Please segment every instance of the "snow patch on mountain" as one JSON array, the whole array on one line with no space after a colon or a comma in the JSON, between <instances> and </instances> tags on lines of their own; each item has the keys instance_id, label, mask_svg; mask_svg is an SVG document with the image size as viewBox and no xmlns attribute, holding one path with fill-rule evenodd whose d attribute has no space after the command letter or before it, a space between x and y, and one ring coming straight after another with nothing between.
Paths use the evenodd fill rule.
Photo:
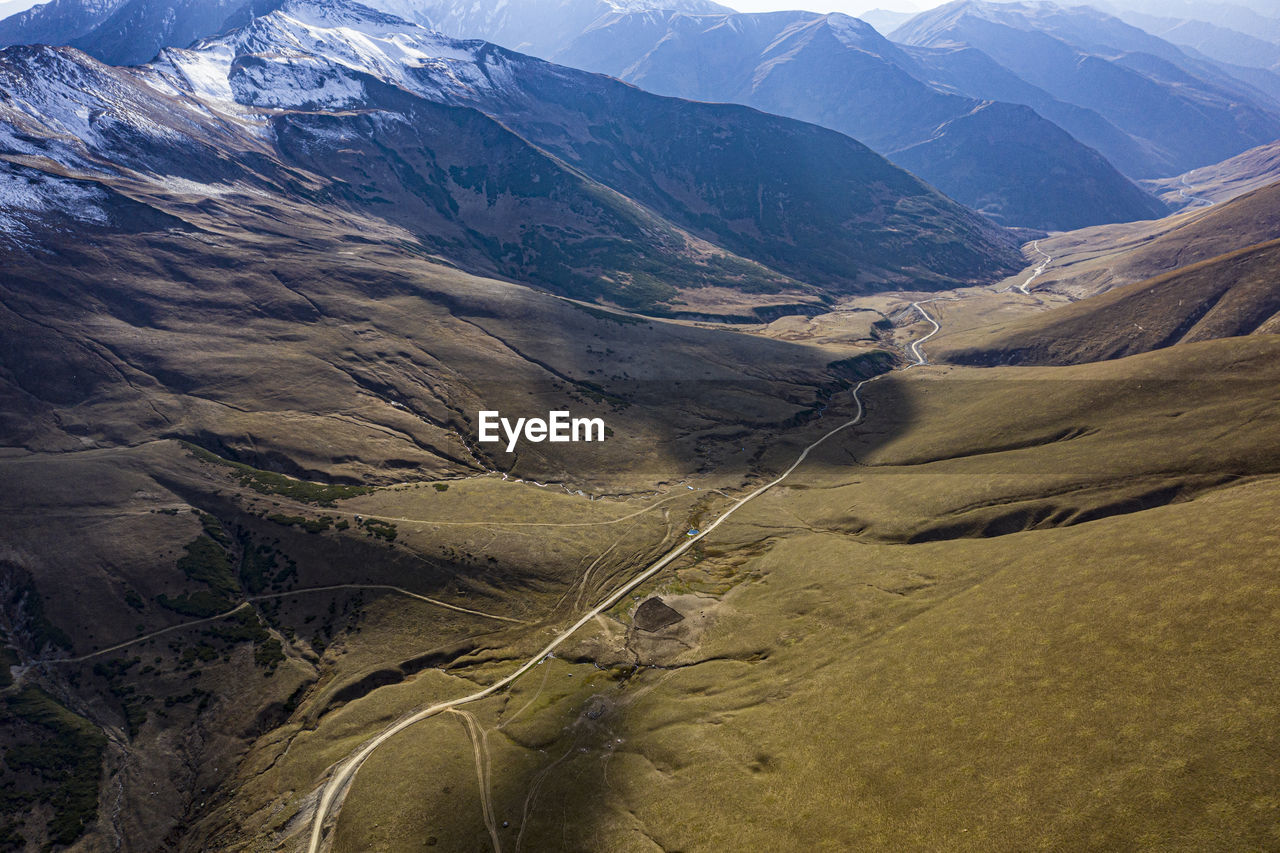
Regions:
<instances>
[{"instance_id":1,"label":"snow patch on mountain","mask_svg":"<svg viewBox=\"0 0 1280 853\"><path fill-rule=\"evenodd\" d=\"M243 29L184 51L167 51L154 66L178 81L185 92L206 102L233 101L260 108L346 109L356 105L367 93L357 75L364 74L427 98L437 98L514 85L513 71L506 56L491 51L483 42L454 40L410 22L351 3L319 4L297 0L257 19Z\"/></svg>"},{"instance_id":2,"label":"snow patch on mountain","mask_svg":"<svg viewBox=\"0 0 1280 853\"><path fill-rule=\"evenodd\" d=\"M50 214L59 214L77 221L92 224L107 224L108 218L101 205L108 199L107 193L101 189L38 171L16 167L8 163L0 162L0 230L9 235L21 237L29 234L29 225L32 220L46 217Z\"/></svg>"},{"instance_id":3,"label":"snow patch on mountain","mask_svg":"<svg viewBox=\"0 0 1280 853\"><path fill-rule=\"evenodd\" d=\"M146 71L121 71L97 63L70 49L38 46L8 49L0 62L0 89L6 94L0 102L0 116L10 127L35 129L41 137L58 137L75 148L109 150L120 143L123 134L134 139L149 139L154 143L181 144L186 137L184 131L171 125L172 120L182 118L178 111L157 114L153 106L125 76L148 75Z\"/></svg>"},{"instance_id":4,"label":"snow patch on mountain","mask_svg":"<svg viewBox=\"0 0 1280 853\"><path fill-rule=\"evenodd\" d=\"M252 60L237 63L231 74L230 86L238 102L264 108L314 109L339 110L358 106L364 102L366 95L365 85L353 76L348 69L322 58L303 55L278 54L270 56L255 56Z\"/></svg>"},{"instance_id":5,"label":"snow patch on mountain","mask_svg":"<svg viewBox=\"0 0 1280 853\"><path fill-rule=\"evenodd\" d=\"M235 98L229 79L229 69L235 53L230 45L213 43L202 50L182 50L168 49L162 52L151 67L176 82L180 90L206 102L221 103L234 102Z\"/></svg>"}]
</instances>

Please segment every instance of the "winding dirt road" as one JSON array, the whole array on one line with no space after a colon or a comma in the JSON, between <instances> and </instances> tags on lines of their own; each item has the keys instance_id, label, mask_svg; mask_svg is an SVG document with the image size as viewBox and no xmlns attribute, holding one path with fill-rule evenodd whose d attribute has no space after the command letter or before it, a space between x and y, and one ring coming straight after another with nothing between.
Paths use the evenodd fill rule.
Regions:
<instances>
[{"instance_id":1,"label":"winding dirt road","mask_svg":"<svg viewBox=\"0 0 1280 853\"><path fill-rule=\"evenodd\" d=\"M781 483L803 464L811 452L833 436L861 422L865 413L861 392L865 386L890 374L883 374L858 382L851 391L856 408L855 416L827 432L803 449L794 462L776 478L739 499L709 524L617 589L558 634L543 648L510 674L488 686L467 695L435 704L415 712L386 728L337 767L322 788L312 821L307 853L321 853L327 820L338 816L340 800L365 760L392 738L419 722L496 694L542 662L575 633L690 550L695 544L708 536L741 508ZM904 370L929 364L921 346L941 330L941 326L922 306L930 302L949 300L955 297L942 298L912 302L913 306L935 329L911 345L910 352L916 361L899 369ZM486 806L486 825L489 818Z\"/></svg>"},{"instance_id":2,"label":"winding dirt road","mask_svg":"<svg viewBox=\"0 0 1280 853\"><path fill-rule=\"evenodd\" d=\"M1017 285L1017 289L1025 295L1031 295L1029 287L1044 271L1053 258L1040 249L1038 244L1039 240L1035 240L1032 245L1033 250L1040 254L1044 259L1038 266L1033 269L1029 277L1022 284Z\"/></svg>"},{"instance_id":3,"label":"winding dirt road","mask_svg":"<svg viewBox=\"0 0 1280 853\"><path fill-rule=\"evenodd\" d=\"M337 814L334 805L369 756L389 740L418 722L497 693L534 667L585 625L609 609L628 594L660 572L709 535L741 508L788 478L808 457L813 450L838 433L860 422L865 414L860 392L865 385L881 377L859 381L852 392L857 411L854 417L829 431L803 449L796 460L779 476L737 501L697 534L692 536L624 584L554 637L547 645L507 676L482 689L467 695L435 704L412 714L389 727L368 742L334 772L324 786L313 818L308 853L320 853L326 819ZM917 355L916 366L925 363L916 343L911 350Z\"/></svg>"},{"instance_id":4,"label":"winding dirt road","mask_svg":"<svg viewBox=\"0 0 1280 853\"><path fill-rule=\"evenodd\" d=\"M927 357L922 350L921 346L941 331L941 327L937 320L924 309L922 305L938 301L944 301L943 298L918 301L911 303L912 307L928 322L934 326L933 330L926 335L910 345L909 351L915 360L910 366L922 366L928 364Z\"/></svg>"},{"instance_id":5,"label":"winding dirt road","mask_svg":"<svg viewBox=\"0 0 1280 853\"><path fill-rule=\"evenodd\" d=\"M1183 175L1180 180L1182 185L1179 189L1179 197L1190 202L1199 203L1208 206L1212 206L1215 202L1210 199L1204 197L1191 194L1187 191L1193 189L1187 180L1187 176Z\"/></svg>"}]
</instances>

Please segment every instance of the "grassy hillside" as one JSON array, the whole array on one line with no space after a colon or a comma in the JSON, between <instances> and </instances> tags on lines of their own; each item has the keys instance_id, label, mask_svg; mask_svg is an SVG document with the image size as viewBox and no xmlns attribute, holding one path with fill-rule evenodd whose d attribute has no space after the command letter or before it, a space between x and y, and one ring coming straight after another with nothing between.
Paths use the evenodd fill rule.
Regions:
<instances>
[{"instance_id":1,"label":"grassy hillside","mask_svg":"<svg viewBox=\"0 0 1280 853\"><path fill-rule=\"evenodd\" d=\"M993 325L948 337L941 342L947 360L967 364L1023 363L1032 364L1067 364L1115 358L1184 343L1262 333L1280 333L1280 291L1275 284L1280 265L1280 241L1274 240L1184 267L1149 280L1119 287L1092 298L1017 321Z\"/></svg>"},{"instance_id":2,"label":"grassy hillside","mask_svg":"<svg viewBox=\"0 0 1280 853\"><path fill-rule=\"evenodd\" d=\"M1251 149L1219 163L1199 168L1175 177L1145 182L1147 187L1174 208L1202 205L1206 201L1221 203L1280 181L1280 143L1272 142Z\"/></svg>"},{"instance_id":3,"label":"grassy hillside","mask_svg":"<svg viewBox=\"0 0 1280 853\"><path fill-rule=\"evenodd\" d=\"M1041 847L1223 850L1275 844L1277 634L1273 628L1277 539L1266 531L1280 501L1275 338L1193 344L1116 362L1067 368L925 369L870 386L868 425L827 445L785 487L752 505L666 575L619 606L501 695L419 724L373 755L356 779L333 835L335 850L410 850L432 838L448 849L485 845L484 802L503 847L720 850L726 847L1014 850ZM440 665L321 715L313 732L295 726L262 740L207 827L221 845L240 847L245 819L297 832L289 817L323 767L405 712L497 678L536 645L512 638L486 650L436 658ZM1079 512L1027 513L1022 524L970 524L921 542L918 524L994 517L1012 507L1052 505ZM655 593L683 618L654 631L631 621L636 605ZM1178 487L1163 500L1134 498L1142 480ZM1044 405L1015 405L1038 388Z\"/></svg>"},{"instance_id":4,"label":"grassy hillside","mask_svg":"<svg viewBox=\"0 0 1280 853\"><path fill-rule=\"evenodd\" d=\"M1280 185L1273 184L1212 207L1201 206L1177 215L1151 221L1077 230L1039 240L1038 249L1053 259L1034 285L1037 290L1049 290L1082 299L1116 286L1140 281L1280 237ZM1037 252L1028 252L1030 259L1037 263L1045 258ZM1021 274L1009 280L1020 284L1027 276Z\"/></svg>"},{"instance_id":5,"label":"grassy hillside","mask_svg":"<svg viewBox=\"0 0 1280 853\"><path fill-rule=\"evenodd\" d=\"M1269 845L1274 819L1275 632L1268 626L1278 541L1265 532L1280 500L1280 337L1264 335L1180 345L1135 357L1069 367L917 368L865 386L867 421L822 445L786 483L749 505L673 567L592 623L503 694L417 725L374 754L355 781L333 832L335 851L488 845L479 791L489 790L495 830L505 848L718 849L736 845L1011 850L1051 844L1197 849ZM121 825L144 840L176 830L191 849L253 850L302 838L325 769L407 712L495 681L538 650L548 635L794 458L799 447L853 413L848 392L829 397L823 416L775 427L708 427L688 455L612 457L593 494L492 474L337 492L224 462L173 442L1 459L15 551L46 554L34 588L81 655L190 619L165 604L215 587L249 606L234 619L188 627L40 676L105 698L93 721L129 735L107 753L132 767ZM647 429L644 408L634 404L609 416L616 432ZM182 754L200 755L199 771L152 799L153 781L183 773ZM680 619L636 620L637 607L656 594ZM73 523L86 532L55 551L43 546ZM635 323L616 324L615 350ZM457 313L491 329L498 318Z\"/></svg>"},{"instance_id":6,"label":"grassy hillside","mask_svg":"<svg viewBox=\"0 0 1280 853\"><path fill-rule=\"evenodd\" d=\"M672 223L722 248L832 293L867 292L898 288L935 289L992 279L1017 266L1012 236L841 132L731 104L699 104L653 95L617 81L539 63L526 69L525 92L516 97L461 97L459 101L481 110L599 182L643 204Z\"/></svg>"},{"instance_id":7,"label":"grassy hillside","mask_svg":"<svg viewBox=\"0 0 1280 853\"><path fill-rule=\"evenodd\" d=\"M183 211L200 230L99 236L93 241L61 243L59 255L7 253L0 324L5 328L0 391L7 402L0 423L5 443L31 450L63 450L137 443L159 437L181 438L256 467L327 482L388 481L498 469L543 480L585 477L615 488L652 483L738 450L740 431L813 417L823 397L858 372L836 364L867 350L847 343L805 347L596 309L521 287L463 273L421 253L411 235L361 221L323 226L250 196L252 206L230 201L207 204L210 214L191 212L180 196L154 200ZM527 445L519 455L475 443L477 411L490 408L529 417L564 408L629 425L589 452L599 464L586 465L570 445ZM672 458L639 452L656 445L671 448ZM244 228L219 226L222 216L238 218Z\"/></svg>"},{"instance_id":8,"label":"grassy hillside","mask_svg":"<svg viewBox=\"0 0 1280 853\"><path fill-rule=\"evenodd\" d=\"M691 105L477 44L452 43L461 57L411 66L396 86L270 49L240 56L228 71L264 101L234 116L136 84L195 60L175 51L165 72L91 65L66 50L0 51L4 115L30 150L0 163L0 323L0 711L0 847L256 851L305 849L320 791L342 761L405 716L530 668L508 688L404 730L373 753L343 797L324 838L331 852L453 850L1266 849L1278 845L1276 509L1280 508L1280 335L1243 333L1275 329L1274 273L1280 258L1270 188L1202 213L1125 227L1103 246L1082 234L1061 262L1080 293L1163 263L1174 271L1029 320L1024 317L1068 297L982 287L918 304L919 293L1004 274L1014 251L1007 236L840 134L730 105ZM397 24L342 5L295 6L272 20L291 34L410 54ZM603 443L479 443L480 410L519 418L565 409L606 422ZM1066 366L903 364L902 347L927 332L924 316L942 321L928 356L1018 333L1047 360L1107 359ZM681 557L615 601L614 591L678 547ZM715 325L697 318L768 319L775 323Z\"/></svg>"}]
</instances>

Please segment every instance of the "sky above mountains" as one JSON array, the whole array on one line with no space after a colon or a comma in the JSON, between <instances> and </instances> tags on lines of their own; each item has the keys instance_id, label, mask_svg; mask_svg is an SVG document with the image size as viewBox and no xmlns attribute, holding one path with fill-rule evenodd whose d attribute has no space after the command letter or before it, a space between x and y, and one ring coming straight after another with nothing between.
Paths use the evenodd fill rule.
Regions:
<instances>
[{"instance_id":1,"label":"sky above mountains","mask_svg":"<svg viewBox=\"0 0 1280 853\"><path fill-rule=\"evenodd\" d=\"M798 9L822 13L833 12L841 12L856 16L875 9L905 12L916 12L928 10L942 4L935 2L920 2L920 0L882 0L878 2L871 0L803 0L799 3L794 0L738 0L724 4L741 12L789 11Z\"/></svg>"}]
</instances>

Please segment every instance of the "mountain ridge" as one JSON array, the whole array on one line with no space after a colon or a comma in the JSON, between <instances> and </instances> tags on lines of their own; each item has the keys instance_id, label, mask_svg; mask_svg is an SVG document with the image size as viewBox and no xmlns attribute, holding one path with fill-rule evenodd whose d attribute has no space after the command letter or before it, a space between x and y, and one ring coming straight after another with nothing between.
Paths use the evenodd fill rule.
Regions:
<instances>
[{"instance_id":1,"label":"mountain ridge","mask_svg":"<svg viewBox=\"0 0 1280 853\"><path fill-rule=\"evenodd\" d=\"M692 16L669 13L639 13L602 19L556 58L573 65L611 74L658 93L701 100L730 101L830 127L857 138L891 159L910 149L918 149L901 163L956 199L984 211L1003 224L1052 229L1163 215L1165 208L1118 173L1110 163L1048 121L1020 106L997 104L940 90L929 82L935 75L865 23L841 14L767 13L758 15ZM1016 143L999 159L988 156L991 127L1012 116L1018 130L1007 133ZM1034 173L1039 190L1026 192L1027 177ZM947 151L947 158L924 153L930 146ZM1010 176L1005 166L1019 170Z\"/></svg>"}]
</instances>

